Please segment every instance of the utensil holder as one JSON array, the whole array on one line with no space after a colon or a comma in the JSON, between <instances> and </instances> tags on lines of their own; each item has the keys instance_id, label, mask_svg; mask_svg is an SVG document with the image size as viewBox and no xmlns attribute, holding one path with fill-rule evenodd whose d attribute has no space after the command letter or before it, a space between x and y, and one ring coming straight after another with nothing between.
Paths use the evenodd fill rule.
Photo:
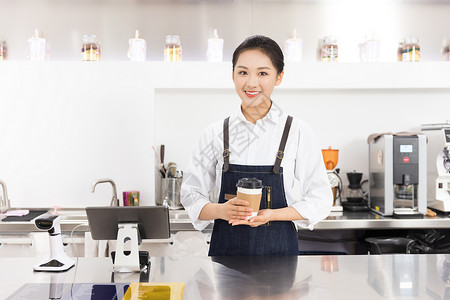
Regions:
<instances>
[{"instance_id":1,"label":"utensil holder","mask_svg":"<svg viewBox=\"0 0 450 300\"><path fill-rule=\"evenodd\" d=\"M180 198L180 194L182 182L183 178L161 178L161 203L164 204L164 200L166 200L167 204L169 207L169 209L182 209L183 207L181 204Z\"/></svg>"}]
</instances>

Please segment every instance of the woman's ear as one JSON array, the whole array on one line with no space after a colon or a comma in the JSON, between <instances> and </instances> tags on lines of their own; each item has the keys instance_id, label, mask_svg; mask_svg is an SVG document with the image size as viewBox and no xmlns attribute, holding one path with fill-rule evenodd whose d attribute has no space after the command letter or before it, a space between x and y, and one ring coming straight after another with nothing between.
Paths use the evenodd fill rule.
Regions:
<instances>
[{"instance_id":1,"label":"woman's ear","mask_svg":"<svg viewBox=\"0 0 450 300\"><path fill-rule=\"evenodd\" d=\"M276 78L275 86L277 86L281 84L284 74L284 69L282 72L277 75L277 80Z\"/></svg>"}]
</instances>

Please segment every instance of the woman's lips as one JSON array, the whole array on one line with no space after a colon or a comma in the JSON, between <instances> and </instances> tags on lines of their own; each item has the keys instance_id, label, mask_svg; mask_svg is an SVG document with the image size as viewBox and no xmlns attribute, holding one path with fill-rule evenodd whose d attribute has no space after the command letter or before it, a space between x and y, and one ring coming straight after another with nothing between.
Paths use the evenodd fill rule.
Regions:
<instances>
[{"instance_id":1,"label":"woman's lips","mask_svg":"<svg viewBox=\"0 0 450 300\"><path fill-rule=\"evenodd\" d=\"M261 92L259 91L244 91L247 96L250 97L254 97L258 96Z\"/></svg>"}]
</instances>

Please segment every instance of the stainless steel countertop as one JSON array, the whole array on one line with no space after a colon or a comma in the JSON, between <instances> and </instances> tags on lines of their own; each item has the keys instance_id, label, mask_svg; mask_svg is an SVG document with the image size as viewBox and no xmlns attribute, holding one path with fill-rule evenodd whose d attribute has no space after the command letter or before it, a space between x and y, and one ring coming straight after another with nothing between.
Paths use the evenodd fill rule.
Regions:
<instances>
[{"instance_id":1,"label":"stainless steel countertop","mask_svg":"<svg viewBox=\"0 0 450 300\"><path fill-rule=\"evenodd\" d=\"M450 255L397 255L323 256L264 257L224 257L220 258L200 257L151 257L151 266L147 281L161 284L171 282L185 283L184 300L235 299L375 299L450 299ZM76 299L90 299L90 292L95 284L109 285L112 281L126 283L139 281L138 276L120 276L112 273L112 264L110 258L79 258L77 266L64 273L33 272L32 266L42 261L37 258L0 258L2 269L0 273L0 288L3 296L29 291L33 288L32 299L48 299L50 290L55 291L58 283L62 283L60 292L64 299L77 298L81 289L77 283L86 283L83 296Z\"/></svg>"},{"instance_id":2,"label":"stainless steel countertop","mask_svg":"<svg viewBox=\"0 0 450 300\"><path fill-rule=\"evenodd\" d=\"M367 229L400 229L423 228L450 228L450 219L448 214L442 214L433 218L425 216L423 219L394 219L390 217L383 217L372 212L351 212L346 211L339 213L334 213L316 225L314 229L323 230ZM65 208L60 210L61 216L61 229L65 232L69 232L76 228L75 232L82 232L89 231L86 215L83 208ZM171 232L195 230L192 225L185 210L172 210L169 212ZM5 233L20 233L33 231L37 231L33 221L27 222L0 222L0 232ZM212 230L213 222L203 231L208 232Z\"/></svg>"}]
</instances>

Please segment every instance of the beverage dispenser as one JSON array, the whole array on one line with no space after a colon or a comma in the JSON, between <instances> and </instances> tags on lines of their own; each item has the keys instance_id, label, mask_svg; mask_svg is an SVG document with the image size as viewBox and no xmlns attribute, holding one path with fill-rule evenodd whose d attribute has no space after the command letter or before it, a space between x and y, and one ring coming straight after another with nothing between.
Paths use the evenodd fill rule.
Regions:
<instances>
[{"instance_id":1,"label":"beverage dispenser","mask_svg":"<svg viewBox=\"0 0 450 300\"><path fill-rule=\"evenodd\" d=\"M385 216L392 216L398 218L421 218L426 214L427 204L427 169L426 165L427 159L426 136L402 133L401 135L385 134L375 135L369 136L369 207L375 212Z\"/></svg>"}]
</instances>

